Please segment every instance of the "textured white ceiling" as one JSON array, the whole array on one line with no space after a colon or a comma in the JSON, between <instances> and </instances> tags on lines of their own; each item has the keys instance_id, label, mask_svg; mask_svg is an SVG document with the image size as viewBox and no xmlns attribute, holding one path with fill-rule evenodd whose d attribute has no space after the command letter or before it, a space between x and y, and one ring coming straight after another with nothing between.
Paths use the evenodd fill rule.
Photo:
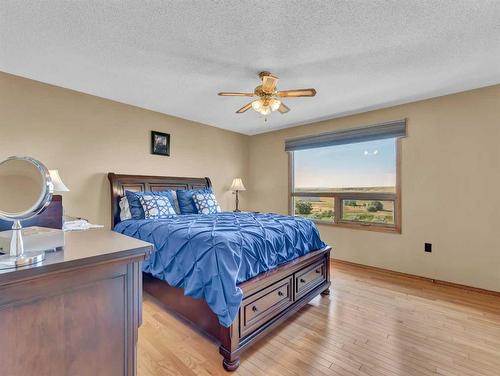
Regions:
<instances>
[{"instance_id":1,"label":"textured white ceiling","mask_svg":"<svg viewBox=\"0 0 500 376\"><path fill-rule=\"evenodd\" d=\"M296 1L210 1L206 0L176 1L38 1L0 0L0 70L60 86L247 134L254 134L328 118L484 86L500 82L500 1L475 0L317 1L306 0ZM316 97L289 99L285 102L292 110L286 115L275 113L266 121L252 110L242 115L234 114L249 98L222 98L215 94L220 91L252 90L258 83L257 72L268 70L280 77L279 89L314 87L319 91Z\"/></svg>"}]
</instances>

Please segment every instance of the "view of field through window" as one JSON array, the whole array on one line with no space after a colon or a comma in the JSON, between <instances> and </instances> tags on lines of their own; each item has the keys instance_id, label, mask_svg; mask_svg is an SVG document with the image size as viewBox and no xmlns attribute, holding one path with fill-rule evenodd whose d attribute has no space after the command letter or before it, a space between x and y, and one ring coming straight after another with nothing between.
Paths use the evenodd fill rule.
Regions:
<instances>
[{"instance_id":1,"label":"view of field through window","mask_svg":"<svg viewBox=\"0 0 500 376\"><path fill-rule=\"evenodd\" d=\"M390 201L380 201L358 200L343 200L342 205L343 205L342 212L342 219L345 220L359 222L369 222L385 224L394 224L394 202Z\"/></svg>"},{"instance_id":2,"label":"view of field through window","mask_svg":"<svg viewBox=\"0 0 500 376\"><path fill-rule=\"evenodd\" d=\"M335 207L334 203L335 199L332 197L296 197L294 205L295 209L295 215L297 215L312 219L326 221L334 221L334 213Z\"/></svg>"},{"instance_id":3,"label":"view of field through window","mask_svg":"<svg viewBox=\"0 0 500 376\"><path fill-rule=\"evenodd\" d=\"M341 213L337 213L339 219L343 221L373 223L393 225L395 221L394 214L395 204L394 200L380 199L377 194L396 194L396 139L379 140L297 151L294 152L294 186L293 194L298 193L293 202L294 214L320 221L335 221L335 199L339 200ZM372 197L357 199L358 194L373 194Z\"/></svg>"}]
</instances>

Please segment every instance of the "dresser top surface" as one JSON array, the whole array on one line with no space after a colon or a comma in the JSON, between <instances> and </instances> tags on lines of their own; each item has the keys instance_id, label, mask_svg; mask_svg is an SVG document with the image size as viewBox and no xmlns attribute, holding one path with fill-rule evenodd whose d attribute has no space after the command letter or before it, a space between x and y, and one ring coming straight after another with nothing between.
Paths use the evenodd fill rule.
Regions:
<instances>
[{"instance_id":1,"label":"dresser top surface","mask_svg":"<svg viewBox=\"0 0 500 376\"><path fill-rule=\"evenodd\" d=\"M150 254L154 247L149 243L108 230L98 229L93 230L74 232L64 232L64 249L53 252L46 252L44 261L35 265L14 269L8 269L0 270L0 284L13 281L11 279L26 278L58 270L101 263L119 259L124 260L138 257L143 258Z\"/></svg>"}]
</instances>

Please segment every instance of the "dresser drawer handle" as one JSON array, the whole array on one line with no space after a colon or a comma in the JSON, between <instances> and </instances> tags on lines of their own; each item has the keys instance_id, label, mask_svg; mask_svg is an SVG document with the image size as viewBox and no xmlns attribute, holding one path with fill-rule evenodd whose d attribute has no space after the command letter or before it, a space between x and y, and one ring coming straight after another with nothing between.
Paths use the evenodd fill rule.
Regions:
<instances>
[{"instance_id":1,"label":"dresser drawer handle","mask_svg":"<svg viewBox=\"0 0 500 376\"><path fill-rule=\"evenodd\" d=\"M300 277L300 282L303 283L307 282L306 281L305 279L301 278Z\"/></svg>"},{"instance_id":2,"label":"dresser drawer handle","mask_svg":"<svg viewBox=\"0 0 500 376\"><path fill-rule=\"evenodd\" d=\"M321 269L317 269L314 271L318 274L321 274Z\"/></svg>"},{"instance_id":3,"label":"dresser drawer handle","mask_svg":"<svg viewBox=\"0 0 500 376\"><path fill-rule=\"evenodd\" d=\"M278 296L282 297L283 295L284 297L284 293L282 291L278 291Z\"/></svg>"},{"instance_id":4,"label":"dresser drawer handle","mask_svg":"<svg viewBox=\"0 0 500 376\"><path fill-rule=\"evenodd\" d=\"M255 306L253 306L252 309L253 312L257 312L258 310L259 309Z\"/></svg>"}]
</instances>

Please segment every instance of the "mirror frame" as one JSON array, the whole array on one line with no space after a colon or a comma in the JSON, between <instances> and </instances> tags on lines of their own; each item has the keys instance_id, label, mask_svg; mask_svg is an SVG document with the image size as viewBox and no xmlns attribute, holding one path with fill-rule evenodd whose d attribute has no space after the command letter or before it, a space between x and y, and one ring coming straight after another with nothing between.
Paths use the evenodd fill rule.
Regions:
<instances>
[{"instance_id":1,"label":"mirror frame","mask_svg":"<svg viewBox=\"0 0 500 376\"><path fill-rule=\"evenodd\" d=\"M0 210L0 218L9 221L19 221L29 219L35 216L45 209L48 206L52 199L53 191L53 183L48 170L46 166L39 161L31 157L25 156L12 156L0 162L0 166L5 163L12 160L23 160L30 163L36 167L42 176L43 184L43 191L35 204L24 212L11 213Z\"/></svg>"}]
</instances>

